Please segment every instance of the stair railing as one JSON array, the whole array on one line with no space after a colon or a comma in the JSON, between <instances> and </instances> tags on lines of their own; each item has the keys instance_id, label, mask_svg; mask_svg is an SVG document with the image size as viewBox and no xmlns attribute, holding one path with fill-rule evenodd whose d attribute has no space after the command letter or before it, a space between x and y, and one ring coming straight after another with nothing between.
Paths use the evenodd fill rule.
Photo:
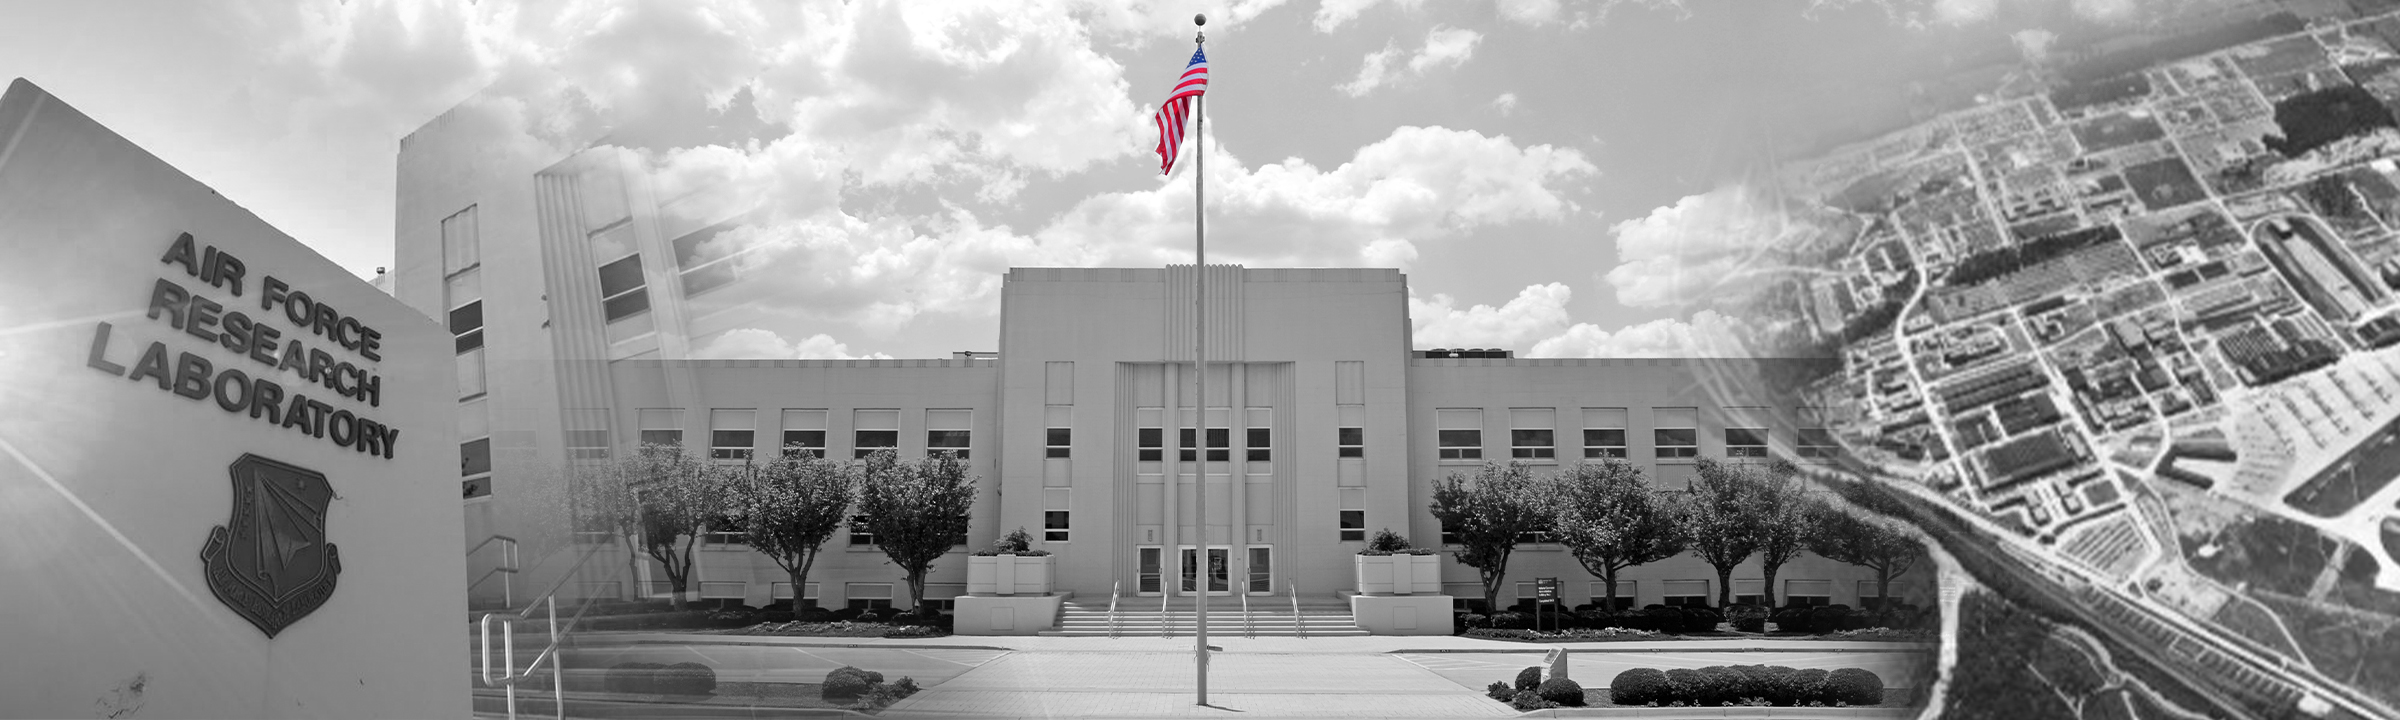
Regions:
<instances>
[{"instance_id":1,"label":"stair railing","mask_svg":"<svg viewBox=\"0 0 2400 720\"><path fill-rule=\"evenodd\" d=\"M579 578L582 568L605 547L596 545L590 548L546 591L524 609L513 613L488 613L479 620L480 678L486 686L501 686L505 688L507 715L511 720L517 718L517 684L529 679L547 663L551 672L554 719L564 720L563 669L558 658L560 645L592 605L588 602L581 603L563 627L559 622L556 610L556 594L569 581ZM520 673L515 667L515 623L527 620L536 608L546 608L548 644ZM491 661L492 627L496 620L502 625L502 648L504 656L500 674L496 675Z\"/></svg>"},{"instance_id":2,"label":"stair railing","mask_svg":"<svg viewBox=\"0 0 2400 720\"><path fill-rule=\"evenodd\" d=\"M1121 580L1112 584L1112 591L1108 614L1108 638L1115 639L1119 636L1120 618L1118 611L1119 592L1121 588Z\"/></svg>"},{"instance_id":3,"label":"stair railing","mask_svg":"<svg viewBox=\"0 0 2400 720\"><path fill-rule=\"evenodd\" d=\"M521 569L518 551L518 541L512 537L494 534L466 552L467 556L471 558L479 551L495 542L502 542L500 563L468 585L471 596L473 588L494 575L501 575L504 585L504 608L513 608L513 576L519 573Z\"/></svg>"},{"instance_id":4,"label":"stair railing","mask_svg":"<svg viewBox=\"0 0 2400 720\"><path fill-rule=\"evenodd\" d=\"M1291 603L1296 636L1303 639L1307 638L1306 624L1302 621L1298 598L1296 583L1289 585L1291 592Z\"/></svg>"},{"instance_id":5,"label":"stair railing","mask_svg":"<svg viewBox=\"0 0 2400 720\"><path fill-rule=\"evenodd\" d=\"M1241 596L1243 624L1246 638L1251 640L1256 638L1247 592L1242 592Z\"/></svg>"},{"instance_id":6,"label":"stair railing","mask_svg":"<svg viewBox=\"0 0 2400 720\"><path fill-rule=\"evenodd\" d=\"M1162 592L1161 602L1161 606L1159 614L1160 622L1160 637L1165 638L1171 637L1169 625L1168 602L1171 596Z\"/></svg>"}]
</instances>

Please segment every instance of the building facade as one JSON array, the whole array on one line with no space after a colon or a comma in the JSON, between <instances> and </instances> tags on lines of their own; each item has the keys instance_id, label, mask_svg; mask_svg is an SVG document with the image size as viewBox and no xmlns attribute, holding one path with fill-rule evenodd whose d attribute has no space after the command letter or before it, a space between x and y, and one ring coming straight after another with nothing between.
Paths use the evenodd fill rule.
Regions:
<instances>
[{"instance_id":1,"label":"building facade","mask_svg":"<svg viewBox=\"0 0 2400 720\"><path fill-rule=\"evenodd\" d=\"M937 563L926 592L937 604L964 592L966 552L1021 527L1056 556L1056 584L1081 596L1223 594L1331 596L1354 587L1351 558L1381 528L1433 545L1442 532L1427 509L1435 479L1492 461L1523 461L1546 473L1588 458L1619 457L1644 465L1663 487L1681 487L1699 456L1745 461L1831 450L1811 414L1758 392L1765 361L1514 359L1504 352L1430 353L1413 348L1405 275L1391 269L1280 269L1207 266L1206 392L1193 363L1196 268L1012 268L1003 281L997 350L921 360L698 359L692 350L749 322L757 297L790 290L749 270L740 250L716 241L750 215L728 188L663 189L632 150L601 144L554 155L480 144L473 123L444 116L402 141L395 296L450 325L459 355L462 483L475 597L514 594L500 582L544 588L566 573L540 536L556 536L561 470L621 456L641 443L678 444L717 463L749 463L794 443L839 460L889 446L906 458L940 450L964 453L981 489L958 560ZM697 595L759 604L796 595L828 607L912 603L898 572L864 535L835 536L804 588L791 588L780 569L729 534L710 534L698 550ZM1619 586L1630 604L1715 602L1716 572L1688 555L1634 569ZM1854 605L1875 593L1865 570L1806 555L1780 570L1775 595ZM1566 551L1536 535L1514 555L1502 603L1531 596L1534 577L1561 577L1573 603L1601 594L1598 584ZM590 593L663 592L662 574L621 554L576 573ZM1446 594L1481 598L1475 570L1444 559ZM1929 601L1930 568L1895 583L1893 595ZM1733 575L1735 595L1758 595L1762 578L1754 565ZM492 543L545 545L511 563Z\"/></svg>"}]
</instances>

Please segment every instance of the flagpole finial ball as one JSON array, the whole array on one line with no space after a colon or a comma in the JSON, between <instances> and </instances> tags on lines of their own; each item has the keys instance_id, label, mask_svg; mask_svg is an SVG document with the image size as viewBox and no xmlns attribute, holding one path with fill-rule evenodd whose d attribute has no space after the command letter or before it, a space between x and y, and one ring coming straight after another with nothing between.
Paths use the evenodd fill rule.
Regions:
<instances>
[{"instance_id":1,"label":"flagpole finial ball","mask_svg":"<svg viewBox=\"0 0 2400 720\"><path fill-rule=\"evenodd\" d=\"M1206 22L1206 18L1204 14L1195 14L1194 19L1195 26L1204 26Z\"/></svg>"}]
</instances>

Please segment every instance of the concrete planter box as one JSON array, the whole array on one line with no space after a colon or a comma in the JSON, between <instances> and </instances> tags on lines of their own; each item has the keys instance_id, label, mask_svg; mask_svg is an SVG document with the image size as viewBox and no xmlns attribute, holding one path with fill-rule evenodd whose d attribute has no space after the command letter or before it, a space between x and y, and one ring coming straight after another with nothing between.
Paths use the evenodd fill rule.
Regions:
<instances>
[{"instance_id":1,"label":"concrete planter box","mask_svg":"<svg viewBox=\"0 0 2400 720\"><path fill-rule=\"evenodd\" d=\"M1439 573L1441 556L1396 554L1383 556L1354 555L1357 592L1364 595L1392 595L1437 594L1441 592Z\"/></svg>"},{"instance_id":2,"label":"concrete planter box","mask_svg":"<svg viewBox=\"0 0 2400 720\"><path fill-rule=\"evenodd\" d=\"M996 555L998 556L969 556L967 591L973 595L1045 595L1051 591L1055 556Z\"/></svg>"}]
</instances>

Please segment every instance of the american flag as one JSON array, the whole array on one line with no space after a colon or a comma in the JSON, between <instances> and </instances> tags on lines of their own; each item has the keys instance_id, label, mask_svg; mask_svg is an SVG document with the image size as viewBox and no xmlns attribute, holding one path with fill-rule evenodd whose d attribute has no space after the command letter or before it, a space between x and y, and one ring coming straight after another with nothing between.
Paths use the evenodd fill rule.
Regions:
<instances>
[{"instance_id":1,"label":"american flag","mask_svg":"<svg viewBox=\"0 0 2400 720\"><path fill-rule=\"evenodd\" d=\"M1185 132L1184 128L1193 101L1205 93L1208 82L1208 64L1202 49L1196 49L1168 99L1163 103L1156 116L1159 139L1156 151L1161 159L1162 175L1169 173L1178 156Z\"/></svg>"}]
</instances>

